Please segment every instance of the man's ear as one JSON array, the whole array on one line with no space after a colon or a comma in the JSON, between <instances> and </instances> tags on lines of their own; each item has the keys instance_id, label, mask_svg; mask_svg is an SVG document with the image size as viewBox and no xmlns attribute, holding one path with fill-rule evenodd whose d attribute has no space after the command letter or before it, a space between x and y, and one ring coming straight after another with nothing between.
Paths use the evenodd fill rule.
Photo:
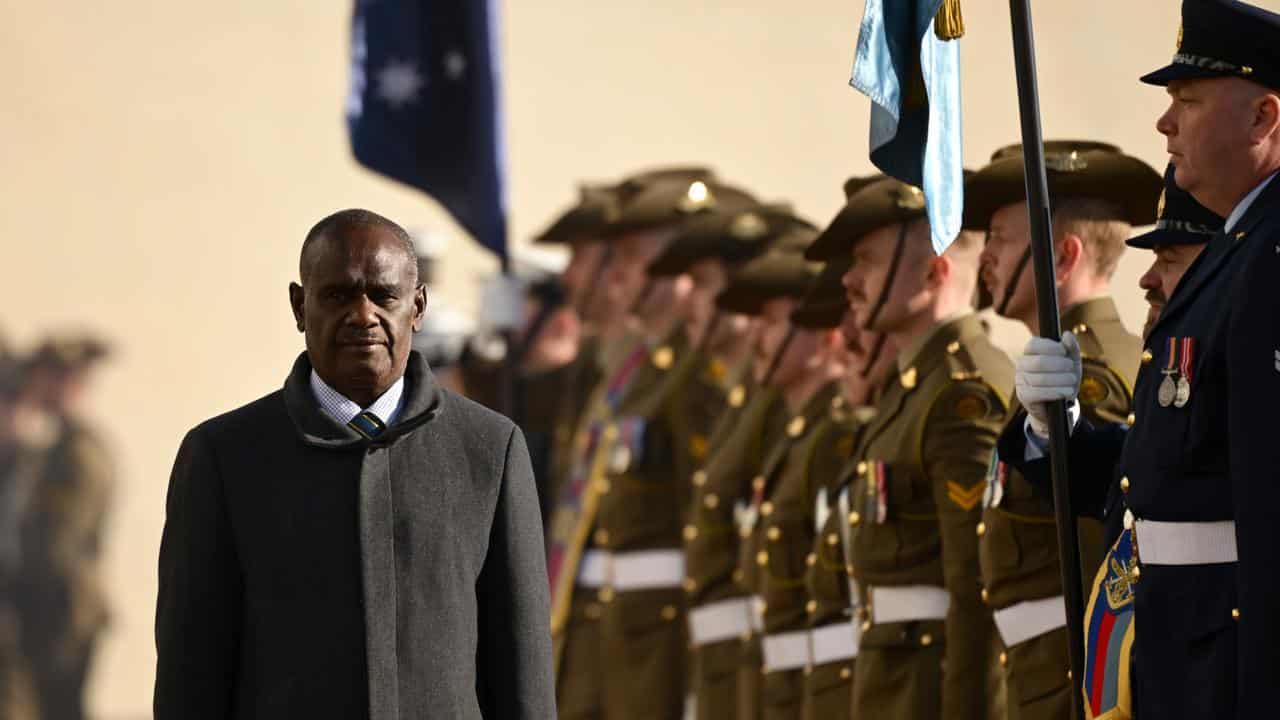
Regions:
<instances>
[{"instance_id":1,"label":"man's ear","mask_svg":"<svg viewBox=\"0 0 1280 720\"><path fill-rule=\"evenodd\" d=\"M413 317L412 328L415 333L421 331L427 303L426 287L424 283L419 283L415 289L414 298L414 313Z\"/></svg>"},{"instance_id":2,"label":"man's ear","mask_svg":"<svg viewBox=\"0 0 1280 720\"><path fill-rule=\"evenodd\" d=\"M936 293L947 283L954 269L952 259L944 255L938 256L929 252L927 266L926 289Z\"/></svg>"},{"instance_id":3,"label":"man's ear","mask_svg":"<svg viewBox=\"0 0 1280 720\"><path fill-rule=\"evenodd\" d=\"M1255 100L1255 110L1253 124L1250 131L1251 139L1257 142L1270 138L1275 138L1280 129L1280 97L1271 92L1266 92Z\"/></svg>"},{"instance_id":4,"label":"man's ear","mask_svg":"<svg viewBox=\"0 0 1280 720\"><path fill-rule=\"evenodd\" d=\"M304 307L305 293L303 287L297 283L290 283L289 288L289 298L296 325L299 332L305 332L305 318Z\"/></svg>"},{"instance_id":5,"label":"man's ear","mask_svg":"<svg viewBox=\"0 0 1280 720\"><path fill-rule=\"evenodd\" d=\"M1084 244L1082 239L1074 233L1065 233L1058 242L1055 273L1057 282L1062 282L1073 273L1082 261Z\"/></svg>"}]
</instances>

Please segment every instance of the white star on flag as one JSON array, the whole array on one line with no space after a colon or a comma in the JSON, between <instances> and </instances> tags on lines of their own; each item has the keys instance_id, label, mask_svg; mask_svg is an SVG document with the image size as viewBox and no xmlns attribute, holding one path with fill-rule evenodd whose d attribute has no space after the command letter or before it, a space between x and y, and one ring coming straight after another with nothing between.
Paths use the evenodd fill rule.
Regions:
<instances>
[{"instance_id":1,"label":"white star on flag","mask_svg":"<svg viewBox=\"0 0 1280 720\"><path fill-rule=\"evenodd\" d=\"M418 100L422 87L426 85L426 81L414 63L401 60L391 60L377 74L377 84L376 95L395 109Z\"/></svg>"},{"instance_id":2,"label":"white star on flag","mask_svg":"<svg viewBox=\"0 0 1280 720\"><path fill-rule=\"evenodd\" d=\"M446 73L449 79L453 80L457 80L465 73L467 66L467 62L465 56L457 50L453 50L445 55L444 62Z\"/></svg>"}]
</instances>

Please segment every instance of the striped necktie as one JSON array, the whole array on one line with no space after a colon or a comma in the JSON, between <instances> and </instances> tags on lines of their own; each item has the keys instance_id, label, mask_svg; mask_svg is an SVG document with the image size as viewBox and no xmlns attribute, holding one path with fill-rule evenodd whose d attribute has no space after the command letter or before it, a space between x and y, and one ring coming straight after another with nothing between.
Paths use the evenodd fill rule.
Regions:
<instances>
[{"instance_id":1,"label":"striped necktie","mask_svg":"<svg viewBox=\"0 0 1280 720\"><path fill-rule=\"evenodd\" d=\"M348 427L354 430L366 439L374 439L386 430L386 425L373 413L365 410L355 417L348 423Z\"/></svg>"}]
</instances>

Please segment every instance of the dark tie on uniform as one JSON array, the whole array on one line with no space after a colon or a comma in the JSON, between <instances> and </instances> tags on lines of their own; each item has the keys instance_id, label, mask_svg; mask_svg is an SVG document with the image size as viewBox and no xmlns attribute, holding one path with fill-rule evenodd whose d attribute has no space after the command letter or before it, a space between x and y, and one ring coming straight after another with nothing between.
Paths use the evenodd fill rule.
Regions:
<instances>
[{"instance_id":1,"label":"dark tie on uniform","mask_svg":"<svg viewBox=\"0 0 1280 720\"><path fill-rule=\"evenodd\" d=\"M380 435L386 429L386 425L372 412L366 411L359 414L348 423L348 426L367 439L373 439Z\"/></svg>"}]
</instances>

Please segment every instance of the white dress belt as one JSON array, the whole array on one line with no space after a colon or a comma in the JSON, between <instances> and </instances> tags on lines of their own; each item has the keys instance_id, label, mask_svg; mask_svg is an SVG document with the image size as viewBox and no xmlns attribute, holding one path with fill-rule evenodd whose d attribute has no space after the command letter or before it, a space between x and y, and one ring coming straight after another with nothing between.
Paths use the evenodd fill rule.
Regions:
<instances>
[{"instance_id":1,"label":"white dress belt","mask_svg":"<svg viewBox=\"0 0 1280 720\"><path fill-rule=\"evenodd\" d=\"M950 595L945 589L936 586L920 585L908 585L906 586L875 586L869 589L872 609L872 619L875 624L927 620L945 620L950 606Z\"/></svg>"},{"instance_id":2,"label":"white dress belt","mask_svg":"<svg viewBox=\"0 0 1280 720\"><path fill-rule=\"evenodd\" d=\"M810 659L810 633L806 630L795 631L768 635L763 638L763 656L765 673L799 669L808 666Z\"/></svg>"},{"instance_id":3,"label":"white dress belt","mask_svg":"<svg viewBox=\"0 0 1280 720\"><path fill-rule=\"evenodd\" d=\"M815 666L827 663L846 660L856 657L859 645L859 629L852 621L841 621L810 630L811 662Z\"/></svg>"},{"instance_id":4,"label":"white dress belt","mask_svg":"<svg viewBox=\"0 0 1280 720\"><path fill-rule=\"evenodd\" d=\"M699 606L691 610L688 615L691 642L696 647L732 639L738 639L751 632L751 621L752 607L751 598L740 597L714 602Z\"/></svg>"},{"instance_id":5,"label":"white dress belt","mask_svg":"<svg viewBox=\"0 0 1280 720\"><path fill-rule=\"evenodd\" d=\"M1136 519L1134 524L1138 555L1141 565L1193 565L1235 563L1238 559L1236 542L1235 523L1231 521L1201 522L1171 522Z\"/></svg>"},{"instance_id":6,"label":"white dress belt","mask_svg":"<svg viewBox=\"0 0 1280 720\"><path fill-rule=\"evenodd\" d=\"M994 612L994 622L1007 649L1066 625L1065 602L1063 595L1037 600L1022 602Z\"/></svg>"},{"instance_id":7,"label":"white dress belt","mask_svg":"<svg viewBox=\"0 0 1280 720\"><path fill-rule=\"evenodd\" d=\"M577 585L587 588L597 588L609 586L618 591L624 591L681 587L684 578L685 568L683 550L651 550L617 553L598 550L589 550L584 553L579 565Z\"/></svg>"}]
</instances>

